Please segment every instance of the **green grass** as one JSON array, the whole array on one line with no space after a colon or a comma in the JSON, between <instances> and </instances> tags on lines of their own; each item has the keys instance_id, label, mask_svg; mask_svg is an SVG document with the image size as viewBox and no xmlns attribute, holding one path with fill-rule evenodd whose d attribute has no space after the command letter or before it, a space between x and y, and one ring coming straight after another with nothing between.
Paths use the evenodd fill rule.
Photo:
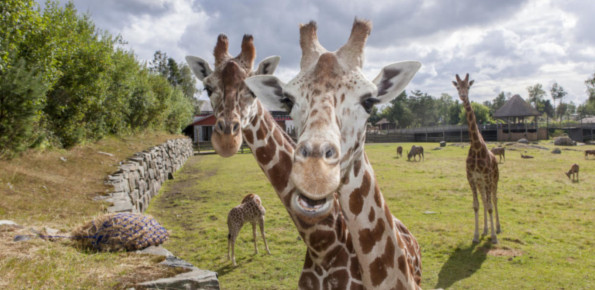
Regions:
<instances>
[{"instance_id":1,"label":"green grass","mask_svg":"<svg viewBox=\"0 0 595 290\"><path fill-rule=\"evenodd\" d=\"M435 151L436 143L423 144L426 158L424 162L409 162L395 157L396 144L366 144L366 151L375 171L380 187L392 213L404 222L417 238L422 250L423 288L484 289L509 289L513 284L515 289L591 289L595 287L595 276L591 273L595 267L595 223L595 160L584 160L583 149L595 149L595 146L569 147L559 155L549 153L555 147L549 142L541 142L548 150L521 145L507 146L506 161L500 165L499 206L502 229L498 245L491 245L486 236L476 245L472 244L474 218L471 192L465 176L465 160L469 147L449 146ZM305 257L305 247L287 213L251 154L241 154L225 159L215 155L197 156L191 158L173 180L168 181L157 198L153 200L149 210L173 234L165 246L173 252L200 268L217 271L223 289L295 289ZM250 225L245 225L236 244L237 268L226 259L227 243L226 214L248 193L258 193L267 209L265 227L272 255L266 255L262 241L258 239L259 254L254 255ZM581 183L572 183L564 174L574 162L581 166ZM536 157L533 159L520 159L520 152ZM413 144L401 144L407 150Z\"/></svg>"}]
</instances>

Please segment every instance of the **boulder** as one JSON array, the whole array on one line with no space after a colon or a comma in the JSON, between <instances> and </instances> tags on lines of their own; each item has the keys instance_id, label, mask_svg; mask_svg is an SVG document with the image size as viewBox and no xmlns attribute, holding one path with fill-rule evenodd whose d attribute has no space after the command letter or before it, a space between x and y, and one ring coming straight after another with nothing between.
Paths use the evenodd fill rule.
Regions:
<instances>
[{"instance_id":1,"label":"boulder","mask_svg":"<svg viewBox=\"0 0 595 290\"><path fill-rule=\"evenodd\" d=\"M440 141L440 147L445 147L446 145L446 141Z\"/></svg>"},{"instance_id":2,"label":"boulder","mask_svg":"<svg viewBox=\"0 0 595 290\"><path fill-rule=\"evenodd\" d=\"M574 146L576 145L576 141L573 140L568 137L564 137L559 137L555 138L554 143L555 145L560 146Z\"/></svg>"},{"instance_id":3,"label":"boulder","mask_svg":"<svg viewBox=\"0 0 595 290\"><path fill-rule=\"evenodd\" d=\"M524 144L528 144L529 142L526 138L522 138L520 139L516 142Z\"/></svg>"},{"instance_id":4,"label":"boulder","mask_svg":"<svg viewBox=\"0 0 595 290\"><path fill-rule=\"evenodd\" d=\"M554 154L561 154L561 150L558 148L556 148L552 150L551 153Z\"/></svg>"}]
</instances>

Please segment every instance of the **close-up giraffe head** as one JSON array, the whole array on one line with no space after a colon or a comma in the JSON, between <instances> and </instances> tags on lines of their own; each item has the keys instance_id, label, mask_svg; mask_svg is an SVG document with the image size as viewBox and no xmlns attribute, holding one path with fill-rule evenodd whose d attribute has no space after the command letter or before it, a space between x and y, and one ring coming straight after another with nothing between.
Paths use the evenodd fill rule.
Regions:
<instances>
[{"instance_id":1,"label":"close-up giraffe head","mask_svg":"<svg viewBox=\"0 0 595 290\"><path fill-rule=\"evenodd\" d=\"M298 143L293 157L294 161L291 174L291 178L301 192L301 204L332 202L332 193L338 190L341 184L341 180L348 172L354 157L362 155L365 138L366 123L374 105L387 103L400 94L421 66L419 62L412 61L396 63L384 67L372 83L366 79L362 72L364 46L371 29L370 21L355 19L348 42L335 52L329 52L318 43L316 22L311 22L300 27L300 43L302 51L301 72L286 85L274 76L257 76L249 78L244 81L251 91L271 109L288 109L296 127L298 135Z\"/></svg>"},{"instance_id":2,"label":"close-up giraffe head","mask_svg":"<svg viewBox=\"0 0 595 290\"><path fill-rule=\"evenodd\" d=\"M255 114L254 97L243 83L244 79L255 74L272 74L278 65L280 57L276 56L268 57L260 63L256 71L252 72L253 63L256 56L256 52L251 35L244 35L240 54L234 58L229 55L228 50L229 45L227 37L222 34L218 36L217 43L214 49L215 67L214 72L205 60L194 56L187 56L186 60L196 77L202 81L210 99L216 118L216 122L211 140L215 150L220 156L227 157L233 156L239 149L242 143L242 134L241 129L247 125Z\"/></svg>"}]
</instances>

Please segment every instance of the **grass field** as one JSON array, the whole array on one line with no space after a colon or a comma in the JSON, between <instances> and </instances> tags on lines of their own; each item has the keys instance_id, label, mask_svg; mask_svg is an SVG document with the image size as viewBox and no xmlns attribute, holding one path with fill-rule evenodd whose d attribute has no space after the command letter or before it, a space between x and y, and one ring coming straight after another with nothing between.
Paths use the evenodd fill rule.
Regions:
<instances>
[{"instance_id":1,"label":"grass field","mask_svg":"<svg viewBox=\"0 0 595 290\"><path fill-rule=\"evenodd\" d=\"M472 196L466 179L464 163L469 148L450 144L441 150L434 150L436 143L421 144L425 149L425 162L412 162L395 157L396 144L366 144L366 151L375 171L380 187L392 213L404 222L417 238L422 250L423 275L422 288L486 289L595 289L595 244L595 160L584 160L583 149L595 149L595 146L561 147L562 154L549 153L555 147L548 141L536 145L507 144L506 162L500 165L499 206L502 229L498 245L490 245L488 237L483 237L479 244L472 244L473 224ZM239 154L233 157L225 159L215 155L193 156L176 175L176 179L168 181L157 198L151 204L148 211L173 233L166 245L173 253L201 268L217 271L223 289L296 289L305 254L305 247L287 213L251 154ZM259 194L267 210L265 226L271 255L266 254L262 241L258 238L259 254L254 255L250 225L245 225L236 244L237 268L226 259L227 243L226 214L248 193ZM581 166L580 183L572 183L564 174L574 162ZM520 153L534 156L534 159L520 159ZM406 150L413 144L401 144Z\"/></svg>"}]
</instances>

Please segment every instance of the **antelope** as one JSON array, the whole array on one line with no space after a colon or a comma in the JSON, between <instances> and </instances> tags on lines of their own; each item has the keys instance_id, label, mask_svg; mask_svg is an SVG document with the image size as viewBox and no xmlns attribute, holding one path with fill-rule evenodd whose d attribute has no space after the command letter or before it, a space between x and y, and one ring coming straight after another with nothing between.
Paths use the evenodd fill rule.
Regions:
<instances>
[{"instance_id":1,"label":"antelope","mask_svg":"<svg viewBox=\"0 0 595 290\"><path fill-rule=\"evenodd\" d=\"M403 149L402 146L398 146L396 150L397 154L398 157L402 157L402 153Z\"/></svg>"},{"instance_id":2,"label":"antelope","mask_svg":"<svg viewBox=\"0 0 595 290\"><path fill-rule=\"evenodd\" d=\"M504 159L505 161L505 147L494 147L496 148L492 148L491 151L495 156L499 156L499 163Z\"/></svg>"},{"instance_id":3,"label":"antelope","mask_svg":"<svg viewBox=\"0 0 595 290\"><path fill-rule=\"evenodd\" d=\"M585 150L585 159L588 159L588 155L595 155L595 150Z\"/></svg>"},{"instance_id":4,"label":"antelope","mask_svg":"<svg viewBox=\"0 0 595 290\"><path fill-rule=\"evenodd\" d=\"M411 149L408 153L408 162L413 156L414 161L416 160L416 156L419 155L419 161L421 161L423 157L424 160L424 150L422 146L418 146L412 145Z\"/></svg>"},{"instance_id":5,"label":"antelope","mask_svg":"<svg viewBox=\"0 0 595 290\"><path fill-rule=\"evenodd\" d=\"M577 164L573 164L568 172L565 173L569 179L570 179L574 182L579 182L579 165ZM574 177L576 176L576 181L575 181Z\"/></svg>"}]
</instances>

